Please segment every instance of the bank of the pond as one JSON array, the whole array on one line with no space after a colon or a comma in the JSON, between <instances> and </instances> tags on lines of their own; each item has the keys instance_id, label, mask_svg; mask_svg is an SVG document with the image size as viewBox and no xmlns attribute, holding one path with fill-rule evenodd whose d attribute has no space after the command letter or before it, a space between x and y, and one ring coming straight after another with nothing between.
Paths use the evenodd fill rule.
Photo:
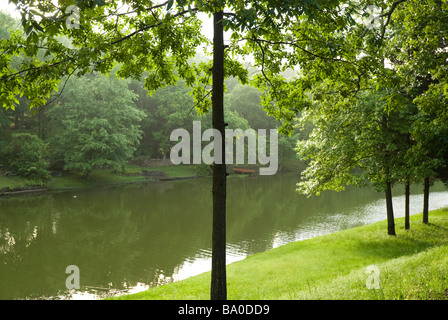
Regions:
<instances>
[{"instance_id":1,"label":"bank of the pond","mask_svg":"<svg viewBox=\"0 0 448 320\"><path fill-rule=\"evenodd\" d=\"M404 230L404 218L396 219L396 236L387 236L387 222L384 221L302 241L291 243L228 265L228 299L344 299L447 299L448 291L448 209L440 209L430 212L429 224L422 224L422 214L411 216L411 230ZM137 294L114 297L114 299L194 299L209 299L210 271L203 274L181 281L153 288ZM377 283L380 289L374 288Z\"/></svg>"},{"instance_id":2,"label":"bank of the pond","mask_svg":"<svg viewBox=\"0 0 448 320\"><path fill-rule=\"evenodd\" d=\"M52 176L49 181L35 181L15 176L5 176L0 173L0 195L24 194L24 193L73 189L79 189L110 185L143 182L150 180L169 181L191 179L209 175L204 170L204 168L200 168L194 165L176 165L145 167L133 165L127 165L123 173L119 173L106 169L94 170L88 177L84 177L74 174L61 174ZM247 177L251 174L237 174L232 171L230 177Z\"/></svg>"},{"instance_id":3,"label":"bank of the pond","mask_svg":"<svg viewBox=\"0 0 448 320\"><path fill-rule=\"evenodd\" d=\"M56 190L77 189L116 184L135 183L151 180L170 180L194 178L199 176L197 167L188 165L176 166L141 167L133 165L127 165L123 173L118 173L111 170L95 170L87 177L83 177L73 174L63 174L52 176L49 181L34 181L14 176L8 176L0 175L0 195L19 194L33 192L39 192L49 190Z\"/></svg>"},{"instance_id":4,"label":"bank of the pond","mask_svg":"<svg viewBox=\"0 0 448 320\"><path fill-rule=\"evenodd\" d=\"M52 173L52 177L47 181L35 181L13 175L5 176L5 172L0 169L0 195L18 194L51 190L57 190L78 189L117 184L136 183L151 180L164 180L168 181L189 179L212 175L209 167L205 165L166 165L170 161L162 160L152 160L144 164L129 164L125 165L123 172L118 173L107 169L101 169L95 170L86 177L82 177L76 174L62 173ZM279 172L299 172L304 169L303 164L294 158L287 158L279 165ZM248 174L239 174L231 168L229 168L230 178L235 177L245 177L258 174L257 165L249 166L255 172Z\"/></svg>"}]
</instances>

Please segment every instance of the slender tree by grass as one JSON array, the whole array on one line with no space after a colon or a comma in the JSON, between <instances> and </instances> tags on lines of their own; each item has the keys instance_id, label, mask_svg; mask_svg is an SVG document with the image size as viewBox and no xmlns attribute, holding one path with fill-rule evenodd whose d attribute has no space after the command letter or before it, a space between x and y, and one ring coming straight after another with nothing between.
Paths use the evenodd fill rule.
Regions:
<instances>
[{"instance_id":1,"label":"slender tree by grass","mask_svg":"<svg viewBox=\"0 0 448 320\"><path fill-rule=\"evenodd\" d=\"M442 88L446 88L447 74L444 64L448 56L446 19L447 3L440 1L425 1L400 0L391 2L381 1L370 3L376 13L373 19L367 14L360 14L354 26L342 42L351 43L358 48L357 54L363 53L361 59L344 59L344 54L338 55L343 64L317 59L305 65L297 84L309 99L309 113L317 111L319 119L316 126L321 130L310 137L313 142L302 142L299 146L305 154L315 156L305 174L307 181L300 184L299 189L317 192L326 188L340 190L347 184L357 183L359 176L350 174L355 168L370 167L380 174L376 177L371 175L366 181L383 181L382 189L386 191L387 215L390 222L388 234L394 234L393 209L390 190L393 184L398 182L413 183L423 183L425 196L423 222L427 223L429 184L439 173L442 178L447 167L446 148L439 143L446 140L446 99ZM375 152L359 144L363 131L370 132L373 127L367 124L362 128L357 124L344 122L344 111L353 110L352 106L363 101L363 94L373 95L382 91L387 94L381 99L384 103L383 118L376 118L376 126L382 131L377 140L372 136L371 142L379 147ZM395 124L389 122L390 116L398 112L408 119L406 126L395 129ZM324 130L328 132L321 143L314 141ZM366 166L366 159L376 159L377 163ZM324 107L314 107L328 104L323 112ZM342 47L335 45L334 50ZM362 1L358 8L362 10ZM328 168L334 168L330 174Z\"/></svg>"},{"instance_id":2,"label":"slender tree by grass","mask_svg":"<svg viewBox=\"0 0 448 320\"><path fill-rule=\"evenodd\" d=\"M346 185L365 186L372 186L378 191L382 191L385 195L388 226L388 235L396 235L395 228L392 195L392 185L400 181L406 162L405 155L407 151L402 144L402 138L406 133L412 120L407 113L392 111L388 113L384 111L386 103L383 99L387 93L367 93L358 101L353 101L353 105L346 105L342 108L336 107L329 101L304 113L301 119L302 123L313 122L314 130L307 139L299 141L297 148L300 156L310 160L308 167L302 174L302 179L298 184L298 189L301 193L309 195L318 194L322 191L327 190L342 191Z\"/></svg>"}]
</instances>

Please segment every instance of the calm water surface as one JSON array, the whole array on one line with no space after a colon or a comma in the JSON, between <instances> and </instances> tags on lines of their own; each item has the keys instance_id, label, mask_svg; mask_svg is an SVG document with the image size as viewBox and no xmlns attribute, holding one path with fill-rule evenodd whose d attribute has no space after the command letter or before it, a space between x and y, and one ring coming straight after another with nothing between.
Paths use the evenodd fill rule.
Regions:
<instances>
[{"instance_id":1,"label":"calm water surface","mask_svg":"<svg viewBox=\"0 0 448 320\"><path fill-rule=\"evenodd\" d=\"M211 252L211 179L204 178L195 180L152 182L85 190L15 196L0 197L0 299L95 299L107 294L129 293L143 290L149 287L186 278L210 270ZM278 174L272 177L236 178L228 180L228 263L240 260L250 255L268 250L290 242L309 238L386 219L384 195L371 190L350 188L341 193L327 192L309 199L295 192L296 176ZM431 209L448 206L448 194L442 184L432 187L430 202ZM68 275L65 271L68 265L77 265L80 271L81 290L67 290L65 284ZM411 214L422 212L422 187L412 187ZM396 188L394 200L395 217L404 216L404 195Z\"/></svg>"}]
</instances>

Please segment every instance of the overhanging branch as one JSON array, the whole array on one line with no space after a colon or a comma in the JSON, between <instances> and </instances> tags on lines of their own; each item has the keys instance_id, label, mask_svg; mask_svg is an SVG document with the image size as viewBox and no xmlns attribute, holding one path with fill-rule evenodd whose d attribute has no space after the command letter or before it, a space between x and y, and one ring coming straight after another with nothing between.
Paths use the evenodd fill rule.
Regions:
<instances>
[{"instance_id":1,"label":"overhanging branch","mask_svg":"<svg viewBox=\"0 0 448 320\"><path fill-rule=\"evenodd\" d=\"M383 25L380 40L381 38L381 43L383 39L386 31L386 29L387 27L390 22L391 17L394 12L398 6L400 4L409 0L398 0L392 4L391 9L387 12L379 16L382 17L387 17L386 23Z\"/></svg>"},{"instance_id":2,"label":"overhanging branch","mask_svg":"<svg viewBox=\"0 0 448 320\"><path fill-rule=\"evenodd\" d=\"M126 13L117 13L117 11L114 13L108 15L102 16L99 18L102 19L107 18L111 16L115 16L118 17L126 15L131 14L137 13L137 10L133 10L135 11L124 12ZM145 11L149 11L166 6L167 5L169 1L165 1L165 2L151 7L145 8Z\"/></svg>"},{"instance_id":3,"label":"overhanging branch","mask_svg":"<svg viewBox=\"0 0 448 320\"><path fill-rule=\"evenodd\" d=\"M378 18L384 18L386 17L387 19L385 23L381 28L381 32L380 41L381 41L381 43L384 38L387 27L389 25L392 15L398 6L399 5L404 2L409 1L407 0L398 0L392 4L390 10L378 16ZM367 33L369 29L366 29L362 35L361 34L361 38L365 38L364 37Z\"/></svg>"},{"instance_id":4,"label":"overhanging branch","mask_svg":"<svg viewBox=\"0 0 448 320\"><path fill-rule=\"evenodd\" d=\"M119 43L128 39L131 38L139 33L155 28L162 25L164 22L163 20L154 24L146 26L133 32L132 33L114 41L109 43L108 45L113 45ZM185 10L177 13L177 14L170 16L174 18L178 17L191 12L196 12L200 10L197 8L193 8L190 10Z\"/></svg>"},{"instance_id":5,"label":"overhanging branch","mask_svg":"<svg viewBox=\"0 0 448 320\"><path fill-rule=\"evenodd\" d=\"M243 40L247 40L266 43L272 45L286 45L294 47L316 58L317 58L328 61L334 61L346 63L356 65L354 62L345 60L344 59L327 57L316 54L300 46L295 42L281 41L273 41L262 39L257 38L253 37L255 38L243 38Z\"/></svg>"}]
</instances>

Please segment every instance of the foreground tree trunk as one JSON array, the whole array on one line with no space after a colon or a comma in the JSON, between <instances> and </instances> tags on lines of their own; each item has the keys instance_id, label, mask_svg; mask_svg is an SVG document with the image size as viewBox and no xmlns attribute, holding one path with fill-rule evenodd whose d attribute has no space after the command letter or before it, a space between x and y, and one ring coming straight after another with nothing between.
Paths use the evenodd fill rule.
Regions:
<instances>
[{"instance_id":1,"label":"foreground tree trunk","mask_svg":"<svg viewBox=\"0 0 448 320\"><path fill-rule=\"evenodd\" d=\"M410 185L409 178L406 182L405 187L405 229L408 230L410 229Z\"/></svg>"},{"instance_id":2,"label":"foreground tree trunk","mask_svg":"<svg viewBox=\"0 0 448 320\"><path fill-rule=\"evenodd\" d=\"M211 300L227 300L226 279L226 184L225 143L224 101L224 35L222 23L223 17L223 11L214 13L213 67L212 107L212 122L213 128L218 130L221 134L222 142L220 146L222 151L222 164L215 163L213 166L213 213L212 256L211 289Z\"/></svg>"},{"instance_id":3,"label":"foreground tree trunk","mask_svg":"<svg viewBox=\"0 0 448 320\"><path fill-rule=\"evenodd\" d=\"M392 187L390 181L386 182L387 187L386 190L386 203L387 213L388 231L388 235L396 235L395 230L394 215L393 211L392 192Z\"/></svg>"},{"instance_id":4,"label":"foreground tree trunk","mask_svg":"<svg viewBox=\"0 0 448 320\"><path fill-rule=\"evenodd\" d=\"M424 196L423 215L423 223L427 224L429 221L429 197L430 181L429 177L428 177L424 179Z\"/></svg>"}]
</instances>

